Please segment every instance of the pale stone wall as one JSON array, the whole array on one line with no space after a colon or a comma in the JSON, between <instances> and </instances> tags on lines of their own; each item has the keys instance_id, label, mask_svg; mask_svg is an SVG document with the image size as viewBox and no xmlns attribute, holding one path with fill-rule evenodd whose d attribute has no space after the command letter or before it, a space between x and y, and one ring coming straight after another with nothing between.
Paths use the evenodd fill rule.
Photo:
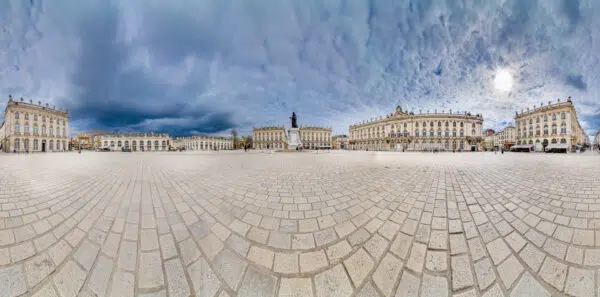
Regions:
<instances>
[{"instance_id":1,"label":"pale stone wall","mask_svg":"<svg viewBox=\"0 0 600 297\"><path fill-rule=\"evenodd\" d=\"M229 150L233 149L233 140L229 138L215 137L191 136L193 137L179 138L176 141L180 142L180 146L186 150L190 151L203 150Z\"/></svg>"},{"instance_id":2,"label":"pale stone wall","mask_svg":"<svg viewBox=\"0 0 600 297\"><path fill-rule=\"evenodd\" d=\"M332 128L314 127L304 127L300 126L300 137L303 147L307 149L326 148L332 148Z\"/></svg>"},{"instance_id":3,"label":"pale stone wall","mask_svg":"<svg viewBox=\"0 0 600 297\"><path fill-rule=\"evenodd\" d=\"M398 107L396 113L374 120L350 126L350 149L359 150L365 150L426 151L435 149L444 150L483 150L483 117L479 115L472 115L468 113L455 113L447 112L421 113L417 114L404 112Z\"/></svg>"},{"instance_id":4,"label":"pale stone wall","mask_svg":"<svg viewBox=\"0 0 600 297\"><path fill-rule=\"evenodd\" d=\"M567 144L570 148L575 145L583 145L585 142L586 135L579 122L575 108L571 100L564 102L550 103L545 106L543 105L538 107L534 106L533 109L524 111L516 114L515 118L516 126L517 144L534 144L547 142L548 144L559 143Z\"/></svg>"},{"instance_id":5,"label":"pale stone wall","mask_svg":"<svg viewBox=\"0 0 600 297\"><path fill-rule=\"evenodd\" d=\"M260 127L253 129L253 139L252 141L254 149L287 149L287 138L286 133L284 127Z\"/></svg>"},{"instance_id":6,"label":"pale stone wall","mask_svg":"<svg viewBox=\"0 0 600 297\"><path fill-rule=\"evenodd\" d=\"M2 144L2 151L7 152L41 152L66 151L68 148L69 117L67 112L59 109L31 101L15 101L10 98L5 111L4 118L3 131L0 140Z\"/></svg>"},{"instance_id":7,"label":"pale stone wall","mask_svg":"<svg viewBox=\"0 0 600 297\"><path fill-rule=\"evenodd\" d=\"M129 134L107 135L100 136L101 146L104 150L107 148L112 151L121 151L122 148L128 148L134 151L167 151L169 148L171 140L167 134L151 134Z\"/></svg>"}]
</instances>

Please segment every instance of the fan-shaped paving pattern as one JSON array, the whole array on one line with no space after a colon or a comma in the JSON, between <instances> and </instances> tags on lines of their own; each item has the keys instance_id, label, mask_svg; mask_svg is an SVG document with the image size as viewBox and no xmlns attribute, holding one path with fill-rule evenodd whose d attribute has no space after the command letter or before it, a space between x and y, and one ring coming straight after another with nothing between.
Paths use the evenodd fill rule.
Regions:
<instances>
[{"instance_id":1,"label":"fan-shaped paving pattern","mask_svg":"<svg viewBox=\"0 0 600 297\"><path fill-rule=\"evenodd\" d=\"M600 282L600 157L591 154L559 156L512 154L444 154L347 152L282 154L222 152L198 154L106 153L15 155L0 155L0 296L409 296L596 296Z\"/></svg>"}]
</instances>

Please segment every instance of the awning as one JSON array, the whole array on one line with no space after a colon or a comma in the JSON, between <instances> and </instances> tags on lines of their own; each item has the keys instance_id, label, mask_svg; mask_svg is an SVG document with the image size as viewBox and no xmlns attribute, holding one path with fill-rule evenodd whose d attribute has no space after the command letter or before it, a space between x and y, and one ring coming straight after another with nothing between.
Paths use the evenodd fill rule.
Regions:
<instances>
[{"instance_id":1,"label":"awning","mask_svg":"<svg viewBox=\"0 0 600 297\"><path fill-rule=\"evenodd\" d=\"M534 145L513 145L515 146L511 146L511 149L528 148L530 149L534 147Z\"/></svg>"},{"instance_id":2,"label":"awning","mask_svg":"<svg viewBox=\"0 0 600 297\"><path fill-rule=\"evenodd\" d=\"M555 143L553 144L549 144L546 148L546 150L555 149L568 149L568 145L566 144Z\"/></svg>"}]
</instances>

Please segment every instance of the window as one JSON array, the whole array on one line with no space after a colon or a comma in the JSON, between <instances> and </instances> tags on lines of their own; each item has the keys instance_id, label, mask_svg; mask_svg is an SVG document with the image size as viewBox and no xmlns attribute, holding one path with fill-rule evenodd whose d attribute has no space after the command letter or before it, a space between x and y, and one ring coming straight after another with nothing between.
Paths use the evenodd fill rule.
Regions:
<instances>
[{"instance_id":1,"label":"window","mask_svg":"<svg viewBox=\"0 0 600 297\"><path fill-rule=\"evenodd\" d=\"M442 126L441 122L438 122L438 127L441 127Z\"/></svg>"},{"instance_id":2,"label":"window","mask_svg":"<svg viewBox=\"0 0 600 297\"><path fill-rule=\"evenodd\" d=\"M419 137L419 130L417 129L415 129L415 137Z\"/></svg>"},{"instance_id":3,"label":"window","mask_svg":"<svg viewBox=\"0 0 600 297\"><path fill-rule=\"evenodd\" d=\"M476 133L475 130L472 130L472 136L475 136Z\"/></svg>"},{"instance_id":4,"label":"window","mask_svg":"<svg viewBox=\"0 0 600 297\"><path fill-rule=\"evenodd\" d=\"M457 135L457 134L456 130L453 130L453 132L452 137L456 137Z\"/></svg>"},{"instance_id":5,"label":"window","mask_svg":"<svg viewBox=\"0 0 600 297\"><path fill-rule=\"evenodd\" d=\"M536 123L539 123L540 122L540 118L538 116L536 119Z\"/></svg>"},{"instance_id":6,"label":"window","mask_svg":"<svg viewBox=\"0 0 600 297\"><path fill-rule=\"evenodd\" d=\"M19 119L19 112L16 112L15 115L15 119Z\"/></svg>"},{"instance_id":7,"label":"window","mask_svg":"<svg viewBox=\"0 0 600 297\"><path fill-rule=\"evenodd\" d=\"M566 144L567 142L565 138L562 138L560 141L561 144Z\"/></svg>"},{"instance_id":8,"label":"window","mask_svg":"<svg viewBox=\"0 0 600 297\"><path fill-rule=\"evenodd\" d=\"M472 126L473 130L475 127L475 123L473 123Z\"/></svg>"},{"instance_id":9,"label":"window","mask_svg":"<svg viewBox=\"0 0 600 297\"><path fill-rule=\"evenodd\" d=\"M37 139L34 139L33 144L33 150L38 150L38 148L39 144Z\"/></svg>"},{"instance_id":10,"label":"window","mask_svg":"<svg viewBox=\"0 0 600 297\"><path fill-rule=\"evenodd\" d=\"M530 119L529 122L530 126L532 123L532 119Z\"/></svg>"},{"instance_id":11,"label":"window","mask_svg":"<svg viewBox=\"0 0 600 297\"><path fill-rule=\"evenodd\" d=\"M442 134L441 130L438 130L437 136L440 137L442 136Z\"/></svg>"},{"instance_id":12,"label":"window","mask_svg":"<svg viewBox=\"0 0 600 297\"><path fill-rule=\"evenodd\" d=\"M25 113L25 120L29 120L29 114L27 113Z\"/></svg>"},{"instance_id":13,"label":"window","mask_svg":"<svg viewBox=\"0 0 600 297\"><path fill-rule=\"evenodd\" d=\"M422 132L422 137L426 137L427 136L426 131L426 129L423 129Z\"/></svg>"},{"instance_id":14,"label":"window","mask_svg":"<svg viewBox=\"0 0 600 297\"><path fill-rule=\"evenodd\" d=\"M462 121L460 124L461 129L462 127L463 129L464 124Z\"/></svg>"},{"instance_id":15,"label":"window","mask_svg":"<svg viewBox=\"0 0 600 297\"><path fill-rule=\"evenodd\" d=\"M118 141L117 144L117 145L119 148L122 147L122 141Z\"/></svg>"},{"instance_id":16,"label":"window","mask_svg":"<svg viewBox=\"0 0 600 297\"><path fill-rule=\"evenodd\" d=\"M548 135L548 126L546 125L544 125L544 135Z\"/></svg>"},{"instance_id":17,"label":"window","mask_svg":"<svg viewBox=\"0 0 600 297\"><path fill-rule=\"evenodd\" d=\"M557 119L557 117L555 113L552 115L552 119L553 121Z\"/></svg>"},{"instance_id":18,"label":"window","mask_svg":"<svg viewBox=\"0 0 600 297\"><path fill-rule=\"evenodd\" d=\"M125 148L129 148L129 141L127 140L123 143L125 144Z\"/></svg>"},{"instance_id":19,"label":"window","mask_svg":"<svg viewBox=\"0 0 600 297\"><path fill-rule=\"evenodd\" d=\"M14 127L14 132L16 133L20 133L20 124L17 122Z\"/></svg>"},{"instance_id":20,"label":"window","mask_svg":"<svg viewBox=\"0 0 600 297\"><path fill-rule=\"evenodd\" d=\"M159 149L159 143L160 142L156 141L154 143L155 150L158 151Z\"/></svg>"},{"instance_id":21,"label":"window","mask_svg":"<svg viewBox=\"0 0 600 297\"><path fill-rule=\"evenodd\" d=\"M33 134L37 136L39 133L37 124L34 124L33 130Z\"/></svg>"},{"instance_id":22,"label":"window","mask_svg":"<svg viewBox=\"0 0 600 297\"><path fill-rule=\"evenodd\" d=\"M24 127L24 133L27 134L29 133L29 125L27 122Z\"/></svg>"},{"instance_id":23,"label":"window","mask_svg":"<svg viewBox=\"0 0 600 297\"><path fill-rule=\"evenodd\" d=\"M434 132L432 128L430 131L430 137L434 137Z\"/></svg>"},{"instance_id":24,"label":"window","mask_svg":"<svg viewBox=\"0 0 600 297\"><path fill-rule=\"evenodd\" d=\"M462 129L460 132L460 137L464 137L464 132ZM462 123L461 122L461 124L462 124Z\"/></svg>"},{"instance_id":25,"label":"window","mask_svg":"<svg viewBox=\"0 0 600 297\"><path fill-rule=\"evenodd\" d=\"M445 132L445 137L449 137L449 132L447 129Z\"/></svg>"},{"instance_id":26,"label":"window","mask_svg":"<svg viewBox=\"0 0 600 297\"><path fill-rule=\"evenodd\" d=\"M38 114L34 115L34 121L37 121L38 119L38 115L36 115Z\"/></svg>"},{"instance_id":27,"label":"window","mask_svg":"<svg viewBox=\"0 0 600 297\"><path fill-rule=\"evenodd\" d=\"M111 141L110 146L113 147L115 146L115 142L113 141Z\"/></svg>"},{"instance_id":28,"label":"window","mask_svg":"<svg viewBox=\"0 0 600 297\"><path fill-rule=\"evenodd\" d=\"M553 124L552 127L552 133L553 135L557 134L557 128L556 124Z\"/></svg>"},{"instance_id":29,"label":"window","mask_svg":"<svg viewBox=\"0 0 600 297\"><path fill-rule=\"evenodd\" d=\"M20 149L20 139L16 138L18 139L15 139L15 150L19 151Z\"/></svg>"},{"instance_id":30,"label":"window","mask_svg":"<svg viewBox=\"0 0 600 297\"><path fill-rule=\"evenodd\" d=\"M64 137L67 137L66 130L63 126L62 132L62 136Z\"/></svg>"},{"instance_id":31,"label":"window","mask_svg":"<svg viewBox=\"0 0 600 297\"><path fill-rule=\"evenodd\" d=\"M544 122L547 122L548 120L548 116L546 115L544 115Z\"/></svg>"},{"instance_id":32,"label":"window","mask_svg":"<svg viewBox=\"0 0 600 297\"><path fill-rule=\"evenodd\" d=\"M562 120L566 119L566 113L564 112L562 112L561 117L561 119L564 119Z\"/></svg>"},{"instance_id":33,"label":"window","mask_svg":"<svg viewBox=\"0 0 600 297\"><path fill-rule=\"evenodd\" d=\"M104 147L108 147L108 142L106 141L104 141Z\"/></svg>"},{"instance_id":34,"label":"window","mask_svg":"<svg viewBox=\"0 0 600 297\"><path fill-rule=\"evenodd\" d=\"M46 136L46 127L44 124L42 127L42 136Z\"/></svg>"},{"instance_id":35,"label":"window","mask_svg":"<svg viewBox=\"0 0 600 297\"><path fill-rule=\"evenodd\" d=\"M448 121L447 123L446 121L445 126L448 127L449 125Z\"/></svg>"},{"instance_id":36,"label":"window","mask_svg":"<svg viewBox=\"0 0 600 297\"><path fill-rule=\"evenodd\" d=\"M49 132L49 136L54 136L54 129L51 125Z\"/></svg>"},{"instance_id":37,"label":"window","mask_svg":"<svg viewBox=\"0 0 600 297\"><path fill-rule=\"evenodd\" d=\"M564 123L562 123L561 126L561 134L566 134L567 132L566 128L566 124Z\"/></svg>"},{"instance_id":38,"label":"window","mask_svg":"<svg viewBox=\"0 0 600 297\"><path fill-rule=\"evenodd\" d=\"M430 122L430 127L433 127L434 125L434 123L432 122Z\"/></svg>"}]
</instances>

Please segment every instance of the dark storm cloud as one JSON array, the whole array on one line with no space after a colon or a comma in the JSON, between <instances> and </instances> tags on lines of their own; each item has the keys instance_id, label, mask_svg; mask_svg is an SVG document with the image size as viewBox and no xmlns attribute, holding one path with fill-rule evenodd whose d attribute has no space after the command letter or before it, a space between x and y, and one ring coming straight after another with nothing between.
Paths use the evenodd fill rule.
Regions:
<instances>
[{"instance_id":1,"label":"dark storm cloud","mask_svg":"<svg viewBox=\"0 0 600 297\"><path fill-rule=\"evenodd\" d=\"M587 89L587 84L586 84L582 75L567 75L566 79L566 83L582 91L586 91Z\"/></svg>"}]
</instances>

